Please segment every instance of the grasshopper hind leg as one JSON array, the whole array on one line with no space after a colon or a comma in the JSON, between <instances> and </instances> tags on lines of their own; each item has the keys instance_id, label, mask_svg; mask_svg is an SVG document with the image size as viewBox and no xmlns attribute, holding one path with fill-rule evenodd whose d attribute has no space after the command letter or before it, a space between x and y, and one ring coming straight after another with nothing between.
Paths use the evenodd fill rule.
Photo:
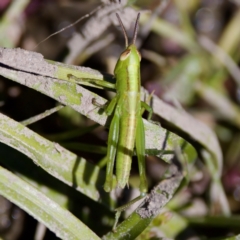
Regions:
<instances>
[{"instance_id":1,"label":"grasshopper hind leg","mask_svg":"<svg viewBox=\"0 0 240 240\"><path fill-rule=\"evenodd\" d=\"M137 121L137 125L136 140L136 150L138 161L139 172L140 178L140 190L142 194L146 193L148 189L148 186L146 174L145 157L145 134L143 121L141 117L139 117Z\"/></svg>"},{"instance_id":2,"label":"grasshopper hind leg","mask_svg":"<svg viewBox=\"0 0 240 240\"><path fill-rule=\"evenodd\" d=\"M106 178L104 186L104 190L109 193L112 189L113 179L113 172L116 155L118 141L119 137L119 133L120 117L117 111L115 111L115 113L111 122L109 131L108 140L107 159ZM112 115L115 109L117 101L117 96L115 96L106 107L105 111L107 115Z\"/></svg>"},{"instance_id":3,"label":"grasshopper hind leg","mask_svg":"<svg viewBox=\"0 0 240 240\"><path fill-rule=\"evenodd\" d=\"M110 127L108 139L107 161L106 178L104 186L104 190L109 193L112 189L113 177L113 171L115 160L117 147L119 135L119 123L120 119L118 114L115 114L112 120Z\"/></svg>"}]
</instances>

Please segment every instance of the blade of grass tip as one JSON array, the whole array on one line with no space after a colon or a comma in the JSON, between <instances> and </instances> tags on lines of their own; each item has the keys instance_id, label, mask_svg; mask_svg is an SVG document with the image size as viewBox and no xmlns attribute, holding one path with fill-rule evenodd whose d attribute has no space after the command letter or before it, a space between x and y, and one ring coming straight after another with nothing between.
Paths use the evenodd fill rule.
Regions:
<instances>
[{"instance_id":1,"label":"blade of grass tip","mask_svg":"<svg viewBox=\"0 0 240 240\"><path fill-rule=\"evenodd\" d=\"M60 105L51 109L47 110L44 112L35 116L21 122L20 123L25 126L32 124L48 116L49 116L54 113L58 111L64 107L63 105Z\"/></svg>"}]
</instances>

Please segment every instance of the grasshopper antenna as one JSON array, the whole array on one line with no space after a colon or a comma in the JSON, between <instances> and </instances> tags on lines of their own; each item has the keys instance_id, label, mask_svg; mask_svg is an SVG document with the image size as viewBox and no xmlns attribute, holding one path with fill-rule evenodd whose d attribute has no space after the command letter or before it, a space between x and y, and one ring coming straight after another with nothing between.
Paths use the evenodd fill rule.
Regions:
<instances>
[{"instance_id":1,"label":"grasshopper antenna","mask_svg":"<svg viewBox=\"0 0 240 240\"><path fill-rule=\"evenodd\" d=\"M128 39L125 27L124 26L118 13L116 13L116 15L118 19L120 25L124 34L125 40L126 49L128 46Z\"/></svg>"},{"instance_id":2,"label":"grasshopper antenna","mask_svg":"<svg viewBox=\"0 0 240 240\"><path fill-rule=\"evenodd\" d=\"M135 25L134 30L132 43L135 44L137 36L138 29L139 23L140 13L138 13Z\"/></svg>"}]
</instances>

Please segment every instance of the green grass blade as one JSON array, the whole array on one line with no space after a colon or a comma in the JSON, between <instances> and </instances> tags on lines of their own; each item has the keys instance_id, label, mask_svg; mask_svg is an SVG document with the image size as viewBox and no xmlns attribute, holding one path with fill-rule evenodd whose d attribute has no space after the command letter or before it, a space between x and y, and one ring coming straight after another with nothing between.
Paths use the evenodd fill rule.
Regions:
<instances>
[{"instance_id":1,"label":"green grass blade","mask_svg":"<svg viewBox=\"0 0 240 240\"><path fill-rule=\"evenodd\" d=\"M0 113L0 142L14 148L29 157L36 164L41 167L50 174L67 184L75 188L87 196L96 201L103 201L106 205L110 204L108 195L101 189L104 182L105 174L100 168L89 163L84 159L79 157L65 149L57 143L51 142L35 133L26 127Z\"/></svg>"},{"instance_id":2,"label":"green grass blade","mask_svg":"<svg viewBox=\"0 0 240 240\"><path fill-rule=\"evenodd\" d=\"M59 237L63 239L73 240L82 239L99 239L87 226L82 223L68 211L60 207L60 206L40 192L35 188L15 175L4 168L0 167L0 193L5 197L26 211L36 219L41 222L45 225L51 230Z\"/></svg>"}]
</instances>

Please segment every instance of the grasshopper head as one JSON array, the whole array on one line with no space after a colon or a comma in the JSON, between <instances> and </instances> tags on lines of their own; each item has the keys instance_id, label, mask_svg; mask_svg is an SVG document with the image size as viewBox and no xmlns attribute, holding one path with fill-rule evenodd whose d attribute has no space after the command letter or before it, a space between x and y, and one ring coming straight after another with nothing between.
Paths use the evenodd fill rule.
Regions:
<instances>
[{"instance_id":1,"label":"grasshopper head","mask_svg":"<svg viewBox=\"0 0 240 240\"><path fill-rule=\"evenodd\" d=\"M131 44L131 45L127 47L125 51L120 55L120 60L123 61L127 59L131 56L135 58L136 58L136 61L137 59L139 63L141 60L141 55L137 49L135 45L136 44Z\"/></svg>"}]
</instances>

